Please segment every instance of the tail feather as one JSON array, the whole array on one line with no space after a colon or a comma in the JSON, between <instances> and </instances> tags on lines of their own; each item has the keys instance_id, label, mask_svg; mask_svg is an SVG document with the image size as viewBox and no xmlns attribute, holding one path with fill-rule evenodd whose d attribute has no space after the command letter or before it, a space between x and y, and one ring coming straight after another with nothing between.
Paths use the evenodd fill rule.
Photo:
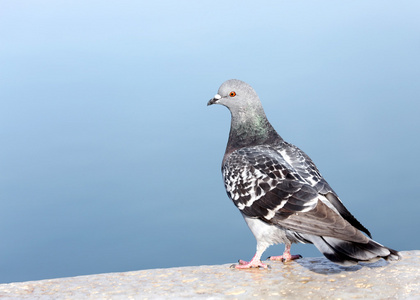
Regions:
<instances>
[{"instance_id":1,"label":"tail feather","mask_svg":"<svg viewBox=\"0 0 420 300\"><path fill-rule=\"evenodd\" d=\"M330 237L310 236L305 237L309 240L330 260L338 264L347 266L356 264L359 262L374 262L382 258L393 261L401 259L397 251L386 247L370 239L366 244L346 241Z\"/></svg>"}]
</instances>

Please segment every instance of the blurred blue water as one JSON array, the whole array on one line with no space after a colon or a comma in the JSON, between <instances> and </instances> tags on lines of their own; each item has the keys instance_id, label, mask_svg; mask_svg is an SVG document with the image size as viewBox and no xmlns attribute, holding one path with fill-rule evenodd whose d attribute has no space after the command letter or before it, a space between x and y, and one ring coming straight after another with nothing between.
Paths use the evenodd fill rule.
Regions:
<instances>
[{"instance_id":1,"label":"blurred blue water","mask_svg":"<svg viewBox=\"0 0 420 300\"><path fill-rule=\"evenodd\" d=\"M417 231L420 225L417 189L419 185L419 80L420 58L418 2L365 1L312 3L308 1L265 4L205 1L194 3L187 1L146 3L134 1L45 2L41 5L15 1L3 1L0 5L0 204L0 283L99 273L177 266L228 263L253 257L256 242L236 209L227 198L219 172L230 123L230 113L223 107L205 107L225 79L236 78L249 82L260 95L269 120L283 137L308 153L350 210L372 233L377 241L400 250L420 249ZM312 245L295 245L291 251L307 256L320 256ZM265 255L277 255L283 251L283 246L272 246Z\"/></svg>"}]
</instances>

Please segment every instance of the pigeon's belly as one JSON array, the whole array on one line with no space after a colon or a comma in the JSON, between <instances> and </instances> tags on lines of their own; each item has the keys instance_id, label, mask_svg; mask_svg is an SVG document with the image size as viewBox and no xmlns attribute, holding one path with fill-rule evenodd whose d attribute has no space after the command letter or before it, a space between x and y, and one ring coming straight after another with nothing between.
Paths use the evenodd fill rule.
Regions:
<instances>
[{"instance_id":1,"label":"pigeon's belly","mask_svg":"<svg viewBox=\"0 0 420 300\"><path fill-rule=\"evenodd\" d=\"M286 231L280 227L268 224L256 218L250 218L243 215L246 222L256 239L258 245L266 245L267 247L274 244L278 244L282 243L286 244L290 244L292 241L289 240L286 235Z\"/></svg>"}]
</instances>

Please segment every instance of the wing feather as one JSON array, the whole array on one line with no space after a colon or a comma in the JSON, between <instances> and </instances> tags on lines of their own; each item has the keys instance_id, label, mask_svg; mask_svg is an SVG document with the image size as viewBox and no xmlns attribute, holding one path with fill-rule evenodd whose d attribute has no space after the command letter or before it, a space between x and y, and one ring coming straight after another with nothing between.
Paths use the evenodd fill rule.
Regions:
<instances>
[{"instance_id":1,"label":"wing feather","mask_svg":"<svg viewBox=\"0 0 420 300\"><path fill-rule=\"evenodd\" d=\"M316 189L318 193L325 196L331 204L335 207L342 217L348 221L352 225L366 234L371 237L369 230L362 225L347 209L341 201L338 196L321 174L316 166L307 154L297 147L286 142L280 145L275 149L279 152L286 158L303 179Z\"/></svg>"},{"instance_id":2,"label":"wing feather","mask_svg":"<svg viewBox=\"0 0 420 300\"><path fill-rule=\"evenodd\" d=\"M268 146L257 146L255 147L243 148L232 153L223 163L222 171L228 195L244 215L253 218L258 218L268 223L304 233L322 236L328 236L345 240L364 243L368 241L367 237L360 232L358 227L352 224L342 216L336 207L337 203L330 203L329 199L320 193L317 188L321 182L325 181L316 169L315 165L308 164L312 170L303 172L303 163L299 164L300 172L292 166L293 160L291 156L285 158L282 153ZM304 178L308 174L313 177L309 181ZM322 184L325 192L327 183Z\"/></svg>"}]
</instances>

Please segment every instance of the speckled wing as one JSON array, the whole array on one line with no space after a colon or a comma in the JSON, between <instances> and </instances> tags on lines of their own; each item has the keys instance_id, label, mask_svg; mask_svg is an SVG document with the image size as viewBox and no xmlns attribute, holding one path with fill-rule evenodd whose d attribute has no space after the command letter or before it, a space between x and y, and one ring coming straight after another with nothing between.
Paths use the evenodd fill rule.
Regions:
<instances>
[{"instance_id":1,"label":"speckled wing","mask_svg":"<svg viewBox=\"0 0 420 300\"><path fill-rule=\"evenodd\" d=\"M259 219L267 223L281 226L290 230L321 236L328 236L356 242L366 242L367 238L341 216L325 196L319 194L316 188L306 181L292 165L294 160L290 157L285 157L282 152L271 146L255 146L240 149L233 152L224 160L222 171L226 189L228 196L245 216Z\"/></svg>"},{"instance_id":2,"label":"speckled wing","mask_svg":"<svg viewBox=\"0 0 420 300\"><path fill-rule=\"evenodd\" d=\"M316 166L307 154L297 147L291 144L285 142L274 147L275 150L280 153L283 159L289 163L292 167L306 183L313 187L318 193L326 198L340 214L340 215L352 225L366 234L371 237L369 230L364 227L347 209L334 191L320 173Z\"/></svg>"},{"instance_id":3,"label":"speckled wing","mask_svg":"<svg viewBox=\"0 0 420 300\"><path fill-rule=\"evenodd\" d=\"M273 147L282 157L305 182L315 188L318 193L323 194L331 193L336 195L333 190L325 180L309 156L300 149L293 145L286 142L285 142Z\"/></svg>"}]
</instances>

